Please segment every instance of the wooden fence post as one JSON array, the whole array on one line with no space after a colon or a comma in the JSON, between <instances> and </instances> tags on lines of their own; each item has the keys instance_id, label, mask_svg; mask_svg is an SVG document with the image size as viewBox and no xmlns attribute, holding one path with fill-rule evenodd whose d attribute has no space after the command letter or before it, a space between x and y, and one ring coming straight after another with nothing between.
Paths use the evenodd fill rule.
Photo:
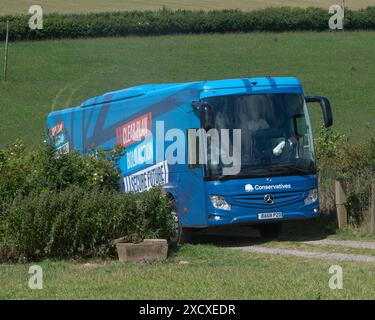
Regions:
<instances>
[{"instance_id":1,"label":"wooden fence post","mask_svg":"<svg viewBox=\"0 0 375 320\"><path fill-rule=\"evenodd\" d=\"M372 185L371 200L370 211L370 215L371 219L370 221L371 225L371 229L374 230L375 230L375 181Z\"/></svg>"},{"instance_id":2,"label":"wooden fence post","mask_svg":"<svg viewBox=\"0 0 375 320\"><path fill-rule=\"evenodd\" d=\"M9 37L9 21L7 21L6 24L6 37L5 41L4 56L4 64L3 69L4 79L5 83L7 81L8 71L8 55Z\"/></svg>"},{"instance_id":3,"label":"wooden fence post","mask_svg":"<svg viewBox=\"0 0 375 320\"><path fill-rule=\"evenodd\" d=\"M345 206L346 200L346 195L343 188L341 181L337 180L335 182L336 207L337 213L338 226L340 230L341 229L347 226L348 222L348 216L347 211Z\"/></svg>"}]
</instances>

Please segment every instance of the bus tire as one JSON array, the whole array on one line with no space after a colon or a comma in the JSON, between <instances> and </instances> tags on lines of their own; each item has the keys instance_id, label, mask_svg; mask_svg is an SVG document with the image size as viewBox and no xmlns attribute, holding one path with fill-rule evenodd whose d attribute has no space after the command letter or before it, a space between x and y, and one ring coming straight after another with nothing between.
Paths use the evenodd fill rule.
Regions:
<instances>
[{"instance_id":1,"label":"bus tire","mask_svg":"<svg viewBox=\"0 0 375 320\"><path fill-rule=\"evenodd\" d=\"M282 229L282 223L272 223L274 224L269 224L259 225L257 228L262 238L267 239L278 239L281 233Z\"/></svg>"},{"instance_id":2,"label":"bus tire","mask_svg":"<svg viewBox=\"0 0 375 320\"><path fill-rule=\"evenodd\" d=\"M192 230L188 228L183 228L180 223L178 211L174 200L172 200L171 211L172 218L174 223L173 232L169 239L169 245L173 247L173 246L177 246L184 243L192 241L191 240L191 238Z\"/></svg>"}]
</instances>

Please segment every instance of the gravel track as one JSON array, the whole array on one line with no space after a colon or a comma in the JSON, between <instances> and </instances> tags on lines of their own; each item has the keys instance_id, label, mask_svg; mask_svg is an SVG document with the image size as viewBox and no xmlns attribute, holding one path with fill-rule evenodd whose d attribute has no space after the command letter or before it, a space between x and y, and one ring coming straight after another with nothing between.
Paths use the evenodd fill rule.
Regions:
<instances>
[{"instance_id":1,"label":"gravel track","mask_svg":"<svg viewBox=\"0 0 375 320\"><path fill-rule=\"evenodd\" d=\"M266 254L270 254L288 256L293 256L297 257L310 258L324 260L352 261L360 262L375 263L375 256L370 256L353 254L335 253L323 253L307 251L298 250L290 249L272 248L255 245L251 246L233 247L227 247L228 249L240 251L245 252Z\"/></svg>"},{"instance_id":2,"label":"gravel track","mask_svg":"<svg viewBox=\"0 0 375 320\"><path fill-rule=\"evenodd\" d=\"M321 240L303 241L302 242L302 243L314 245L329 245L346 247L350 248L369 249L374 249L375 251L375 242L354 241L348 240L334 240L325 239Z\"/></svg>"}]
</instances>

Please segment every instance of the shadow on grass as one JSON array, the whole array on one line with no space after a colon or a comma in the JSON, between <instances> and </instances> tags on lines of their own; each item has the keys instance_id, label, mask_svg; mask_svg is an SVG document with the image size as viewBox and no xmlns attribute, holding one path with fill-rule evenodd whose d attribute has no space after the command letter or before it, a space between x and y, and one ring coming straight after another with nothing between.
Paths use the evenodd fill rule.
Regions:
<instances>
[{"instance_id":1,"label":"shadow on grass","mask_svg":"<svg viewBox=\"0 0 375 320\"><path fill-rule=\"evenodd\" d=\"M203 230L194 233L190 243L197 244L210 244L222 247L233 246L239 247L244 246L255 245L269 242L271 240L261 238L258 232L254 227L246 225L240 225L236 226L218 227L216 228ZM337 228L335 213L330 213L328 214L324 214L316 219L289 221L284 223L282 233L278 241L307 241L324 239L331 235L336 234Z\"/></svg>"}]
</instances>

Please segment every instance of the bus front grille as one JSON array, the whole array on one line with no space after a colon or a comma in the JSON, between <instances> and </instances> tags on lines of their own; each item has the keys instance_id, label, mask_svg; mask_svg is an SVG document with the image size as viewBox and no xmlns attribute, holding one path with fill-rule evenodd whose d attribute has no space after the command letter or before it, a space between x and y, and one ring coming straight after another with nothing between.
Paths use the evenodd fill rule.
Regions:
<instances>
[{"instance_id":1,"label":"bus front grille","mask_svg":"<svg viewBox=\"0 0 375 320\"><path fill-rule=\"evenodd\" d=\"M278 206L283 206L288 205L299 202L304 198L304 192L285 192L281 193L271 193L251 194L235 195L231 197L232 201L231 201L233 205L245 206L252 207L260 207L264 208L265 207L270 208ZM271 195L273 198L273 203L267 203L265 199L265 195Z\"/></svg>"}]
</instances>

